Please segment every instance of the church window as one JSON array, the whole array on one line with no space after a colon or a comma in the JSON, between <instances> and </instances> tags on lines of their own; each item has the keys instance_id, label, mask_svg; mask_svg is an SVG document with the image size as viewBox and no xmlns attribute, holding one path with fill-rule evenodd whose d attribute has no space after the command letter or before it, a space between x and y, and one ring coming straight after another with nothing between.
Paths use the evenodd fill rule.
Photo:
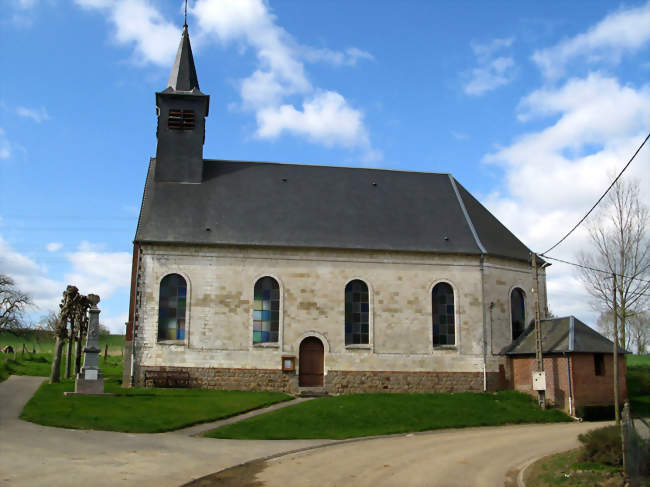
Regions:
<instances>
[{"instance_id":1,"label":"church window","mask_svg":"<svg viewBox=\"0 0 650 487\"><path fill-rule=\"evenodd\" d=\"M187 285L185 279L181 276L177 274L170 274L163 278L160 285L159 302L158 340L184 340L185 336L185 328Z\"/></svg>"},{"instance_id":2,"label":"church window","mask_svg":"<svg viewBox=\"0 0 650 487\"><path fill-rule=\"evenodd\" d=\"M348 345L369 343L369 296L367 284L360 280L353 280L346 285L345 292L345 344Z\"/></svg>"},{"instance_id":3,"label":"church window","mask_svg":"<svg viewBox=\"0 0 650 487\"><path fill-rule=\"evenodd\" d=\"M450 345L455 345L455 322L454 295L453 288L447 283L442 282L436 285L432 291L432 309L433 331L433 346Z\"/></svg>"},{"instance_id":4,"label":"church window","mask_svg":"<svg viewBox=\"0 0 650 487\"><path fill-rule=\"evenodd\" d=\"M253 324L253 343L259 343L278 342L279 330L280 298L280 291L278 283L274 278L266 276L259 279L256 283L254 289Z\"/></svg>"},{"instance_id":5,"label":"church window","mask_svg":"<svg viewBox=\"0 0 650 487\"><path fill-rule=\"evenodd\" d=\"M170 109L168 117L168 128L172 130L192 130L195 125L195 119L194 110L180 109Z\"/></svg>"},{"instance_id":6,"label":"church window","mask_svg":"<svg viewBox=\"0 0 650 487\"><path fill-rule=\"evenodd\" d=\"M525 297L523 291L519 288L514 288L511 293L511 319L512 339L515 340L522 334L525 328Z\"/></svg>"}]
</instances>

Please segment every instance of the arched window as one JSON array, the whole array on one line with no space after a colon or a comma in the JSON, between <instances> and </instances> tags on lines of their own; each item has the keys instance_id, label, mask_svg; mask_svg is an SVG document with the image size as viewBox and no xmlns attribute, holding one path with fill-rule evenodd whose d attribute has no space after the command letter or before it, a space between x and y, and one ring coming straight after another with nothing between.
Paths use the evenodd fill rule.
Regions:
<instances>
[{"instance_id":1,"label":"arched window","mask_svg":"<svg viewBox=\"0 0 650 487\"><path fill-rule=\"evenodd\" d=\"M353 280L346 285L345 292L345 344L369 344L369 297L367 284L360 280Z\"/></svg>"},{"instance_id":2,"label":"arched window","mask_svg":"<svg viewBox=\"0 0 650 487\"><path fill-rule=\"evenodd\" d=\"M278 282L271 277L266 276L259 279L256 283L254 289L253 324L253 343L257 343L278 342L279 328L280 292Z\"/></svg>"},{"instance_id":3,"label":"arched window","mask_svg":"<svg viewBox=\"0 0 650 487\"><path fill-rule=\"evenodd\" d=\"M159 304L158 340L184 340L185 336L185 326L187 285L185 279L181 276L177 274L171 274L164 277L160 283Z\"/></svg>"},{"instance_id":4,"label":"arched window","mask_svg":"<svg viewBox=\"0 0 650 487\"><path fill-rule=\"evenodd\" d=\"M523 292L519 287L512 290L510 299L511 301L511 323L512 339L515 340L522 334L525 328L525 297Z\"/></svg>"},{"instance_id":5,"label":"arched window","mask_svg":"<svg viewBox=\"0 0 650 487\"><path fill-rule=\"evenodd\" d=\"M447 283L442 282L436 285L432 291L432 310L433 332L433 346L446 345L455 345L455 321L454 298L453 288Z\"/></svg>"}]
</instances>

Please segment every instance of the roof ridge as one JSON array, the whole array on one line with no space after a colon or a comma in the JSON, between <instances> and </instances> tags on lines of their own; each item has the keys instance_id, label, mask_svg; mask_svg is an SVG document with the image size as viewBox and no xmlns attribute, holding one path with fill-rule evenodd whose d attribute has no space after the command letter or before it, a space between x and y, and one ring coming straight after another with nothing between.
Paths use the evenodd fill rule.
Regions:
<instances>
[{"instance_id":1,"label":"roof ridge","mask_svg":"<svg viewBox=\"0 0 650 487\"><path fill-rule=\"evenodd\" d=\"M264 161L242 160L220 159L204 159L204 162L215 162L238 163L265 164L275 165L298 166L324 168L356 169L372 171L399 172L413 174L442 175L450 176L451 174L447 172L441 172L421 171L402 169L381 168L357 166L350 166L326 164L304 163L281 162L275 161Z\"/></svg>"},{"instance_id":2,"label":"roof ridge","mask_svg":"<svg viewBox=\"0 0 650 487\"><path fill-rule=\"evenodd\" d=\"M448 174L450 181L451 185L456 196L461 209L464 216L473 236L478 247L483 254L488 254L485 248L481 242L478 235L460 195L454 179L452 175Z\"/></svg>"}]
</instances>

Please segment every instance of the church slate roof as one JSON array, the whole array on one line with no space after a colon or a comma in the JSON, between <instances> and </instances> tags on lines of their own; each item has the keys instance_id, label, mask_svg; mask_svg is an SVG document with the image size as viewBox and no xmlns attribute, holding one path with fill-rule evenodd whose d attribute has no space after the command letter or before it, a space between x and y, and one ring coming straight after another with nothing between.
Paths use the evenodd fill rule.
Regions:
<instances>
[{"instance_id":1,"label":"church slate roof","mask_svg":"<svg viewBox=\"0 0 650 487\"><path fill-rule=\"evenodd\" d=\"M613 353L613 342L602 335L573 316L541 320L542 338L542 347L543 353L599 353L608 354ZM502 352L508 355L530 355L536 353L536 344L534 324L531 324L522 335ZM619 346L619 353L628 353L623 348Z\"/></svg>"},{"instance_id":2,"label":"church slate roof","mask_svg":"<svg viewBox=\"0 0 650 487\"><path fill-rule=\"evenodd\" d=\"M203 182L199 184L161 182L154 179L156 159L151 159L135 241L141 243L222 244L429 252L491 255L529 261L529 250L464 188L450 174L260 162L204 160Z\"/></svg>"}]
</instances>

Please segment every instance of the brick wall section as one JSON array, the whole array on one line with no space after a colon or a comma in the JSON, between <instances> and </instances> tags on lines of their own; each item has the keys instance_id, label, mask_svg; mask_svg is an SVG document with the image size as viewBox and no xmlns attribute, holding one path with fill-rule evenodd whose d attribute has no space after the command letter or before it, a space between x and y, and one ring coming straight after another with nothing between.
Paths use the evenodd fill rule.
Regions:
<instances>
[{"instance_id":1,"label":"brick wall section","mask_svg":"<svg viewBox=\"0 0 650 487\"><path fill-rule=\"evenodd\" d=\"M613 356L609 354L604 355L605 372L603 376L595 376L594 354L573 354L569 355L573 393L573 408L591 405L606 405L613 404ZM546 398L549 403L568 412L569 408L569 392L567 366L567 358L559 355L544 358L544 368L546 372ZM536 368L536 361L534 357L513 357L511 361L514 389L519 391L526 392L537 398L537 393L532 388L532 373ZM626 367L625 356L620 356L619 361L619 390L621 402L626 399Z\"/></svg>"},{"instance_id":2,"label":"brick wall section","mask_svg":"<svg viewBox=\"0 0 650 487\"><path fill-rule=\"evenodd\" d=\"M150 371L162 372L169 371L177 371L188 372L190 379L190 387L194 388L228 390L241 390L274 391L289 393L297 393L297 377L293 374L282 372L281 370L259 369L226 368L180 367L155 366L150 367L140 367L136 385L143 386L153 385L145 383L145 372Z\"/></svg>"},{"instance_id":3,"label":"brick wall section","mask_svg":"<svg viewBox=\"0 0 650 487\"><path fill-rule=\"evenodd\" d=\"M567 358L560 356L544 357L544 369L546 372L546 400L555 407L563 409L568 412L569 407L568 390ZM532 372L536 370L536 361L535 357L513 357L512 362L514 389L516 390L527 393L537 398L537 392L532 389Z\"/></svg>"},{"instance_id":4,"label":"brick wall section","mask_svg":"<svg viewBox=\"0 0 650 487\"><path fill-rule=\"evenodd\" d=\"M613 390L613 355L610 354L604 355L604 376L595 376L594 358L592 354L573 354L572 359L575 397L576 399L576 407L594 405L605 405L614 403ZM618 382L619 380L619 396L621 404L627 399L626 376L626 359L623 354L619 359Z\"/></svg>"}]
</instances>

